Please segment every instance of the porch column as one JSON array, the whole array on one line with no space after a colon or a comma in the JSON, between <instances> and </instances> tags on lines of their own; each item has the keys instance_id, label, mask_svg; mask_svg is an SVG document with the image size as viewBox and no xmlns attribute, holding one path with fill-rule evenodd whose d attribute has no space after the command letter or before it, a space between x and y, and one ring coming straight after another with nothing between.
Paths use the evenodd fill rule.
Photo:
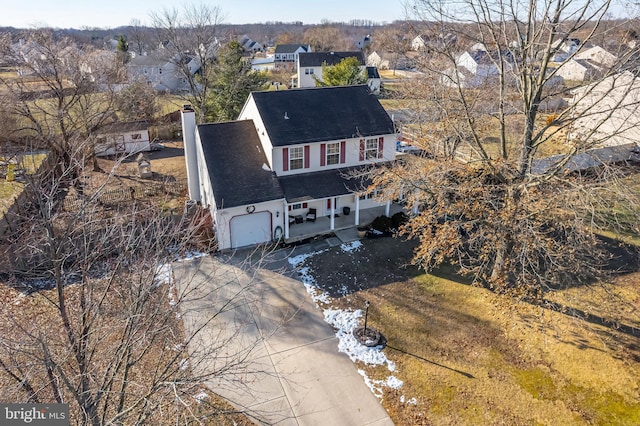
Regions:
<instances>
[{"instance_id":1,"label":"porch column","mask_svg":"<svg viewBox=\"0 0 640 426\"><path fill-rule=\"evenodd\" d=\"M418 213L418 202L416 202L418 201L414 202L414 205L412 211L413 215L417 215Z\"/></svg>"},{"instance_id":2,"label":"porch column","mask_svg":"<svg viewBox=\"0 0 640 426\"><path fill-rule=\"evenodd\" d=\"M288 239L289 237L289 225L288 208L287 203L288 202L284 201L284 208L283 212L284 218L283 216L284 224L284 239Z\"/></svg>"},{"instance_id":3,"label":"porch column","mask_svg":"<svg viewBox=\"0 0 640 426\"><path fill-rule=\"evenodd\" d=\"M333 230L335 229L335 197L332 197L330 200L330 229Z\"/></svg>"},{"instance_id":4,"label":"porch column","mask_svg":"<svg viewBox=\"0 0 640 426\"><path fill-rule=\"evenodd\" d=\"M386 203L385 208L385 216L390 217L390 208L391 202L389 199Z\"/></svg>"},{"instance_id":5,"label":"porch column","mask_svg":"<svg viewBox=\"0 0 640 426\"><path fill-rule=\"evenodd\" d=\"M360 219L359 210L360 210L359 201L360 199L358 194L355 194L355 224L357 227L360 223Z\"/></svg>"}]
</instances>

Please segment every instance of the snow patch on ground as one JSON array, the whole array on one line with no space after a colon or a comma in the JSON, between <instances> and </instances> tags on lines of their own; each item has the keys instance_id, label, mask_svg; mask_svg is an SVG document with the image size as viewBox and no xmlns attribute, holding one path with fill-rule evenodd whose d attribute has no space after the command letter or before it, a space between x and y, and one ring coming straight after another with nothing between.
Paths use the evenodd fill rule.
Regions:
<instances>
[{"instance_id":1,"label":"snow patch on ground","mask_svg":"<svg viewBox=\"0 0 640 426\"><path fill-rule=\"evenodd\" d=\"M389 387L395 389L399 389L403 384L403 382L394 376L390 376L385 380L375 380L371 379L367 376L365 371L359 369L358 372L364 379L365 383L371 390L374 395L379 398L382 398L383 394L383 387Z\"/></svg>"},{"instance_id":2,"label":"snow patch on ground","mask_svg":"<svg viewBox=\"0 0 640 426\"><path fill-rule=\"evenodd\" d=\"M353 310L331 309L332 299L328 294L317 287L317 282L308 267L301 267L307 259L329 249L291 257L287 260L294 268L298 268L301 280L310 296L316 303L321 302L330 308L323 309L324 318L336 331L336 336L339 341L338 350L348 355L353 362L359 361L369 365L386 365L389 371L393 372L396 368L395 364L387 358L382 350L383 346L368 347L361 344L356 340L352 333L354 329L360 326L360 320L363 314L362 310ZM387 386L398 390L404 383L393 375L382 381L369 379L364 370L358 370L373 393L377 398L382 398L382 388ZM351 252L358 249L363 245L359 240L349 243L344 243L339 247L346 252ZM346 292L347 287L343 286Z\"/></svg>"},{"instance_id":3,"label":"snow patch on ground","mask_svg":"<svg viewBox=\"0 0 640 426\"><path fill-rule=\"evenodd\" d=\"M360 361L368 365L387 365L388 371L395 371L395 363L389 360L382 350L383 346L368 347L360 344L352 334L353 330L359 326L362 315L362 310L351 311L347 310L326 309L324 312L324 319L328 323L336 330L336 336L339 340L338 350L348 355L353 362Z\"/></svg>"},{"instance_id":4,"label":"snow patch on ground","mask_svg":"<svg viewBox=\"0 0 640 426\"><path fill-rule=\"evenodd\" d=\"M167 284L169 285L173 284L173 274L172 267L170 263L165 263L157 266L155 275L154 282L157 287Z\"/></svg>"},{"instance_id":5,"label":"snow patch on ground","mask_svg":"<svg viewBox=\"0 0 640 426\"><path fill-rule=\"evenodd\" d=\"M328 249L313 252L299 255L291 257L288 258L288 261L294 268L302 265L304 261L308 258L316 255L322 253Z\"/></svg>"},{"instance_id":6,"label":"snow patch on ground","mask_svg":"<svg viewBox=\"0 0 640 426\"><path fill-rule=\"evenodd\" d=\"M175 261L180 262L189 261L198 258L208 256L208 255L209 254L196 251L191 251L193 252L187 252L185 255Z\"/></svg>"},{"instance_id":7,"label":"snow patch on ground","mask_svg":"<svg viewBox=\"0 0 640 426\"><path fill-rule=\"evenodd\" d=\"M169 304L172 308L177 304L175 283L173 277L173 271L171 263L167 262L168 263L162 263L157 266L155 276L153 281L155 286L158 287L165 285L169 285L168 292ZM183 257L177 258L173 261L180 262L191 261L191 260L206 256L208 254L195 251L185 253ZM180 313L176 311L176 318L180 319Z\"/></svg>"},{"instance_id":8,"label":"snow patch on ground","mask_svg":"<svg viewBox=\"0 0 640 426\"><path fill-rule=\"evenodd\" d=\"M206 392L205 390L202 390L197 394L192 397L199 403L203 402L204 400L209 398L209 396Z\"/></svg>"},{"instance_id":9,"label":"snow patch on ground","mask_svg":"<svg viewBox=\"0 0 640 426\"><path fill-rule=\"evenodd\" d=\"M361 241L357 240L355 241L341 244L340 247L343 251L348 252L357 251L362 245Z\"/></svg>"},{"instance_id":10,"label":"snow patch on ground","mask_svg":"<svg viewBox=\"0 0 640 426\"><path fill-rule=\"evenodd\" d=\"M400 397L400 402L412 405L417 405L417 400L415 397L408 399L405 398L405 394Z\"/></svg>"}]
</instances>

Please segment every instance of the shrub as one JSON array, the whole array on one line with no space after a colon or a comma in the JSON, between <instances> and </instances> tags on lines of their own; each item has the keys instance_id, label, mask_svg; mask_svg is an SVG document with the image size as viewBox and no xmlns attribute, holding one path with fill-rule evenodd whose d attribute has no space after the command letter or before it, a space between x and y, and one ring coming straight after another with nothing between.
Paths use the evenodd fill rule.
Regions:
<instances>
[{"instance_id":1,"label":"shrub","mask_svg":"<svg viewBox=\"0 0 640 426\"><path fill-rule=\"evenodd\" d=\"M372 228L381 232L388 232L392 229L393 225L393 223L392 219L386 216L382 215L383 216L379 216L374 219L371 225Z\"/></svg>"},{"instance_id":2,"label":"shrub","mask_svg":"<svg viewBox=\"0 0 640 426\"><path fill-rule=\"evenodd\" d=\"M394 227L392 228L399 229L401 225L405 224L408 220L408 216L403 212L398 212L391 216L393 226Z\"/></svg>"}]
</instances>

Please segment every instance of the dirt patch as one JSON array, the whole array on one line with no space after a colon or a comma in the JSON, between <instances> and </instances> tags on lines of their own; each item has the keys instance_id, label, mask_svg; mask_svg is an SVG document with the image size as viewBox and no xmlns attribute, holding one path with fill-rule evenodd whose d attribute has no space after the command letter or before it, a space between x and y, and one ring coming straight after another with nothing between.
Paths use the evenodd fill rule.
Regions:
<instances>
[{"instance_id":1,"label":"dirt patch","mask_svg":"<svg viewBox=\"0 0 640 426\"><path fill-rule=\"evenodd\" d=\"M362 248L347 254L339 247L332 248L308 259L307 264L318 282L318 286L334 298L398 281L406 280L421 273L420 269L411 263L413 251L418 244L414 241L402 238L382 237L383 238L365 239L361 240Z\"/></svg>"}]
</instances>

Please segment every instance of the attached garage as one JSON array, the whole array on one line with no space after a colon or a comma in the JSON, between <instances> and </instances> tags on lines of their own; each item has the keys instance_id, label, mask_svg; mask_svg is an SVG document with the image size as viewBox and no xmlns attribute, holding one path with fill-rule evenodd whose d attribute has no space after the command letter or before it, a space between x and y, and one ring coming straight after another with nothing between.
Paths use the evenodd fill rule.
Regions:
<instances>
[{"instance_id":1,"label":"attached garage","mask_svg":"<svg viewBox=\"0 0 640 426\"><path fill-rule=\"evenodd\" d=\"M230 221L230 230L231 244L232 248L236 248L263 243L268 242L272 240L271 231L272 227L271 220L271 213L268 211L261 211L232 217Z\"/></svg>"}]
</instances>

